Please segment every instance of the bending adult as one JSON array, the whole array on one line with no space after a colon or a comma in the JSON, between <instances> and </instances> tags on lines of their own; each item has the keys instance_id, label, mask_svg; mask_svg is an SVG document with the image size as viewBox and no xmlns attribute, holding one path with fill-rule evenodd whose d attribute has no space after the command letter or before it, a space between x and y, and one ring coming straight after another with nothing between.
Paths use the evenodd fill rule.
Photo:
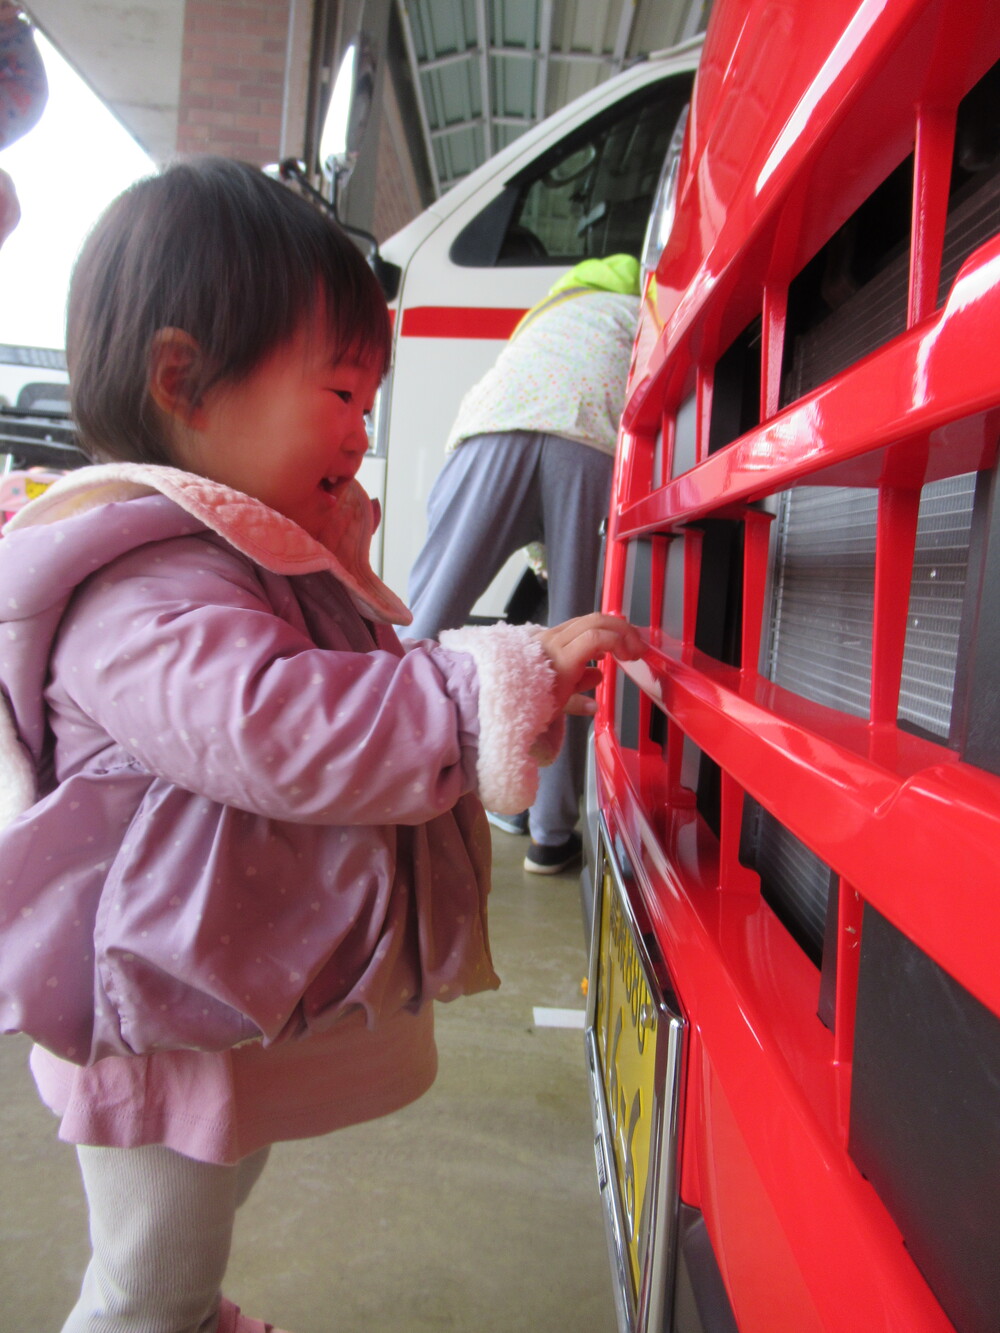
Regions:
<instances>
[{"instance_id":1,"label":"bending adult","mask_svg":"<svg viewBox=\"0 0 1000 1333\"><path fill-rule=\"evenodd\" d=\"M488 373L465 394L447 441L448 458L428 497L428 534L411 572L408 593L414 620L410 632L416 638L436 638L442 630L459 627L509 556L535 542L545 543L550 625L594 609L600 553L600 523L607 516L614 454L638 312L639 265L632 256L618 255L579 263L552 287L544 300L526 314ZM553 874L578 860L582 844L576 829L583 786L587 720L569 718L566 742L555 764L542 771L537 798L528 815L529 845L523 866L532 873Z\"/></svg>"}]
</instances>

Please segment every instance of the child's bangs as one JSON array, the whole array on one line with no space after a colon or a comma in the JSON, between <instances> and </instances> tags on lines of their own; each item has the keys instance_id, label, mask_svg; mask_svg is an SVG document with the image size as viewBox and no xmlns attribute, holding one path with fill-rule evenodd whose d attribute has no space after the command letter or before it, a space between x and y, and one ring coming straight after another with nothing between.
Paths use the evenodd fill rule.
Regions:
<instances>
[{"instance_id":1,"label":"child's bangs","mask_svg":"<svg viewBox=\"0 0 1000 1333\"><path fill-rule=\"evenodd\" d=\"M337 359L373 367L382 378L388 371L391 354L391 324L385 299L374 275L358 251L357 262L347 273L337 264L337 273L331 273L325 264L319 275L319 296L326 323L326 332Z\"/></svg>"}]
</instances>

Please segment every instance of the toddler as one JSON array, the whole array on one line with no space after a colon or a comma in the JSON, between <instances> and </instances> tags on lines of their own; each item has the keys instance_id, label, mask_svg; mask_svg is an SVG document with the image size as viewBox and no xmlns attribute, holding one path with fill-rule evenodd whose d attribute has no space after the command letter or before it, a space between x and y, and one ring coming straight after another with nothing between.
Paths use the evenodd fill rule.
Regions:
<instances>
[{"instance_id":1,"label":"toddler","mask_svg":"<svg viewBox=\"0 0 1000 1333\"><path fill-rule=\"evenodd\" d=\"M591 711L592 658L639 654L637 634L616 617L593 615L546 630L502 625L401 644L394 631L410 614L367 563L376 512L354 477L367 448L366 420L390 357L390 325L383 296L358 251L333 223L287 188L245 164L204 158L136 184L111 206L85 245L72 279L66 336L75 417L82 445L94 463L59 482L11 521L0 546L0 1030L33 1036L32 1070L41 1095L78 1151L90 1212L93 1255L65 1333L264 1333L221 1294L234 1217L274 1142L328 1132L399 1108L427 1090L436 1071L432 1003L496 986L485 923L491 849L482 804L512 812L531 804L539 765L554 756L563 711Z\"/></svg>"}]
</instances>

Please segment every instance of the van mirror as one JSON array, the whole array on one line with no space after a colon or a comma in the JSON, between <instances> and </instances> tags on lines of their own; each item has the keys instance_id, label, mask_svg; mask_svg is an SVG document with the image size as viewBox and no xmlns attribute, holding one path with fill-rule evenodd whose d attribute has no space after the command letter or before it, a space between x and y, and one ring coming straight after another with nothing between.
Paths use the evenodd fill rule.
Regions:
<instances>
[{"instance_id":1,"label":"van mirror","mask_svg":"<svg viewBox=\"0 0 1000 1333\"><path fill-rule=\"evenodd\" d=\"M356 164L372 108L377 62L376 49L364 34L359 34L348 46L343 56L332 90L321 134L319 153L321 171L333 184L334 191L349 178Z\"/></svg>"},{"instance_id":2,"label":"van mirror","mask_svg":"<svg viewBox=\"0 0 1000 1333\"><path fill-rule=\"evenodd\" d=\"M577 179L590 167L597 157L597 151L594 143L588 143L556 163L542 179L542 184L549 188L559 188Z\"/></svg>"}]
</instances>

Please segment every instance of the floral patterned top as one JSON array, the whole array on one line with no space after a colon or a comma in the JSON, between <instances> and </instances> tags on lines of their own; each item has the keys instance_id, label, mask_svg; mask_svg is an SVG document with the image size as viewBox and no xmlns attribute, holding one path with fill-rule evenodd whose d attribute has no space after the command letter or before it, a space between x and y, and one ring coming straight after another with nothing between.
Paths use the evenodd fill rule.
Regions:
<instances>
[{"instance_id":1,"label":"floral patterned top","mask_svg":"<svg viewBox=\"0 0 1000 1333\"><path fill-rule=\"evenodd\" d=\"M613 455L623 403L639 306L639 297L579 287L558 297L529 322L525 320L501 352L493 367L464 396L446 446L450 450L474 435L519 431L544 432L582 443Z\"/></svg>"}]
</instances>

